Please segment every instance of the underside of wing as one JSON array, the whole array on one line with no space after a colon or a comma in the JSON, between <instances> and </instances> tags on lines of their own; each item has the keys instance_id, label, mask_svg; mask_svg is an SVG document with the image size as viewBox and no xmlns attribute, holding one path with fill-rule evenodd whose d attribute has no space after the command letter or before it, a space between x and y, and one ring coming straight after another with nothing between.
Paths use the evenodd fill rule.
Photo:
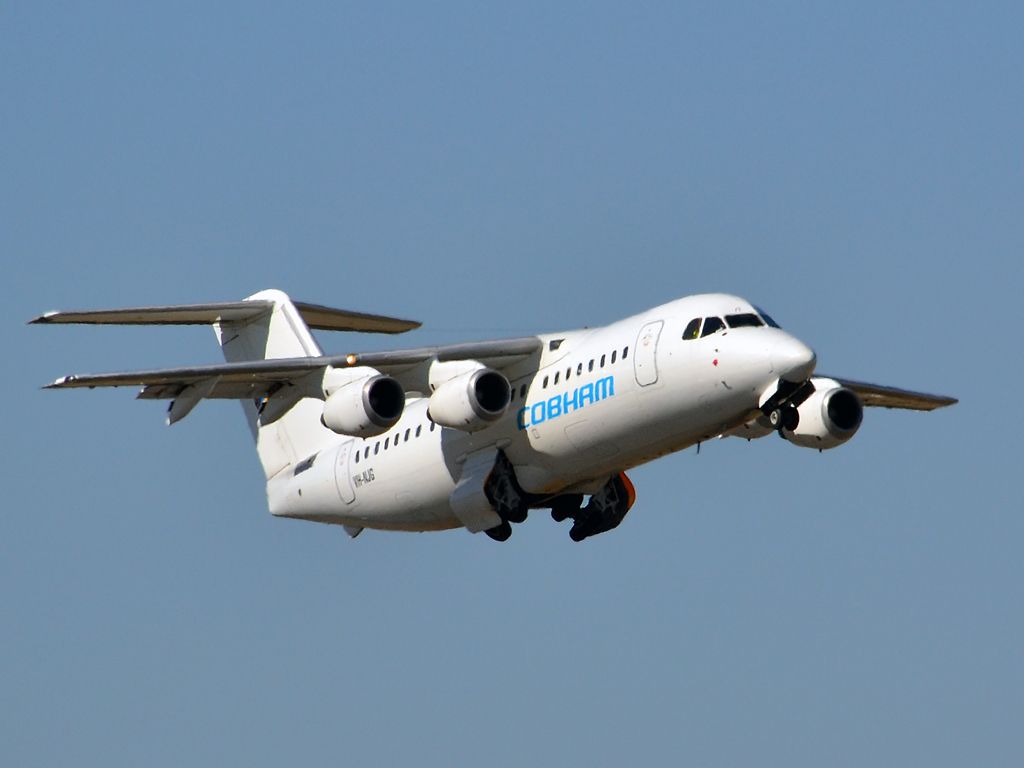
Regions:
<instances>
[{"instance_id":1,"label":"underside of wing","mask_svg":"<svg viewBox=\"0 0 1024 768\"><path fill-rule=\"evenodd\" d=\"M832 377L841 385L855 392L860 398L865 406L927 411L952 405L958 402L956 398L913 391Z\"/></svg>"}]
</instances>

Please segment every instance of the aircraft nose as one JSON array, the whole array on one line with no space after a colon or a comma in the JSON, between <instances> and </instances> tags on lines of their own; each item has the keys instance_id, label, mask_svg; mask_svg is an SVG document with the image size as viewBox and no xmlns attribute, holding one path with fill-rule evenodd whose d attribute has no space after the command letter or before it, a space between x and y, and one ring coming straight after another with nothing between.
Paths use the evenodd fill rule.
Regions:
<instances>
[{"instance_id":1,"label":"aircraft nose","mask_svg":"<svg viewBox=\"0 0 1024 768\"><path fill-rule=\"evenodd\" d=\"M801 341L792 337L788 337L778 341L771 350L771 360L773 372L781 378L791 382L798 383L809 379L814 370L816 363L816 356L813 350Z\"/></svg>"}]
</instances>

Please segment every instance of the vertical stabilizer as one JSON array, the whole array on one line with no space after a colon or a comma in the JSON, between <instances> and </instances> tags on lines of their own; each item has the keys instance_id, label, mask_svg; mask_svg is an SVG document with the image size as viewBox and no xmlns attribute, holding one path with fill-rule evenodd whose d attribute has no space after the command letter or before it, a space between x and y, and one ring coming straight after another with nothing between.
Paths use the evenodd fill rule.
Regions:
<instances>
[{"instance_id":1,"label":"vertical stabilizer","mask_svg":"<svg viewBox=\"0 0 1024 768\"><path fill-rule=\"evenodd\" d=\"M298 310L286 294L278 290L265 290L248 297L247 301L273 301L273 307L255 318L217 323L213 327L227 362L320 356L322 352ZM299 462L330 444L337 437L320 423L323 402L312 398L303 398L282 416L268 424L261 424L259 401L241 401L247 421L255 439L260 460L268 480L286 468Z\"/></svg>"}]
</instances>

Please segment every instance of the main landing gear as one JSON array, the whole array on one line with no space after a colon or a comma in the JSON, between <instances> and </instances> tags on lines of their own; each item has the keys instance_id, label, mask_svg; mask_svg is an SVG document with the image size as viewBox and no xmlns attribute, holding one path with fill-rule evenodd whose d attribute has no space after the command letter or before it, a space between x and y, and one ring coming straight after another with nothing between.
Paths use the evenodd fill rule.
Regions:
<instances>
[{"instance_id":1,"label":"main landing gear","mask_svg":"<svg viewBox=\"0 0 1024 768\"><path fill-rule=\"evenodd\" d=\"M557 496L546 501L523 490L516 477L514 468L502 450L498 451L494 466L484 486L484 492L491 507L502 521L484 532L495 541L505 541L512 535L512 524L525 522L530 506L550 506L552 518L558 523L570 518L574 521L569 534L573 541L579 542L589 537L612 529L618 526L635 501L635 489L625 473L615 475L583 506L584 495L568 494Z\"/></svg>"},{"instance_id":2,"label":"main landing gear","mask_svg":"<svg viewBox=\"0 0 1024 768\"><path fill-rule=\"evenodd\" d=\"M496 461L484 487L484 491L489 503L502 520L499 525L485 531L488 536L497 541L506 541L512 534L511 524L525 522L528 512L528 496L518 483L513 466L503 451L498 451Z\"/></svg>"},{"instance_id":3,"label":"main landing gear","mask_svg":"<svg viewBox=\"0 0 1024 768\"><path fill-rule=\"evenodd\" d=\"M619 525L635 501L635 489L625 473L620 473L609 480L590 500L585 507L581 507L583 496L574 494L556 497L552 502L551 516L557 522L561 522L568 518L572 518L574 522L569 534L573 541L580 542L588 537L613 529Z\"/></svg>"}]
</instances>

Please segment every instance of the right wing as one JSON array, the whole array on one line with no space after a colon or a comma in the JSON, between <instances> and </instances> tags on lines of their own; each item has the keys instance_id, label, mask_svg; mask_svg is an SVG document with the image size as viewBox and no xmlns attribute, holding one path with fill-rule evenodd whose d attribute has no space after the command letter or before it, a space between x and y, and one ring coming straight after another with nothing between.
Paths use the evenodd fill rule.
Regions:
<instances>
[{"instance_id":1,"label":"right wing","mask_svg":"<svg viewBox=\"0 0 1024 768\"><path fill-rule=\"evenodd\" d=\"M865 406L927 411L956 404L958 400L949 396L936 395L838 378L830 377L843 386L855 392L860 398Z\"/></svg>"}]
</instances>

